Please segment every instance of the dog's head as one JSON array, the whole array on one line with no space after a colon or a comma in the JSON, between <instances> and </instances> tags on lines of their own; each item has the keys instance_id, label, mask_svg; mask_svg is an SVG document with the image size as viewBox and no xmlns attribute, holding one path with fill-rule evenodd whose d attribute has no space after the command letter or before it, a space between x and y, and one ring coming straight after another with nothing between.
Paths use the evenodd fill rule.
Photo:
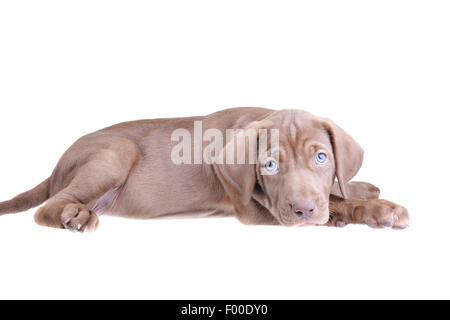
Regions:
<instances>
[{"instance_id":1,"label":"dog's head","mask_svg":"<svg viewBox=\"0 0 450 320\"><path fill-rule=\"evenodd\" d=\"M269 210L276 220L283 225L289 226L311 224L325 224L329 219L329 198L332 185L337 177L342 196L347 197L347 183L355 175L362 165L363 157L363 151L357 142L339 127L330 120L317 117L306 112L295 110L285 110L274 112L262 121L252 122L243 131L253 130L257 136L256 148L251 148L249 139L245 145L246 159L250 159L248 154L257 150L256 162L241 164L216 164L216 171L226 191L233 202L243 208L251 201L255 201ZM236 151L239 147L235 139L227 144L223 153L229 152L231 148ZM264 139L268 141L266 150L258 150L262 131L264 135ZM271 139L275 133L279 134L279 139ZM278 140L278 144L270 142ZM279 157L272 157L275 153Z\"/></svg>"}]
</instances>

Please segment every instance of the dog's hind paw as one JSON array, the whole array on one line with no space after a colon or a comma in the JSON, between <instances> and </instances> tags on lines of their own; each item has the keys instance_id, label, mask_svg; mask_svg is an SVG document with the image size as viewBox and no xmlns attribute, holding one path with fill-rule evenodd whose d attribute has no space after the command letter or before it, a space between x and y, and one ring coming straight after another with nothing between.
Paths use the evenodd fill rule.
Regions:
<instances>
[{"instance_id":1,"label":"dog's hind paw","mask_svg":"<svg viewBox=\"0 0 450 320\"><path fill-rule=\"evenodd\" d=\"M99 224L99 220L96 214L86 206L82 204L78 203L71 203L66 205L61 215L61 222L64 227L69 230L75 232L91 232L96 230Z\"/></svg>"}]
</instances>

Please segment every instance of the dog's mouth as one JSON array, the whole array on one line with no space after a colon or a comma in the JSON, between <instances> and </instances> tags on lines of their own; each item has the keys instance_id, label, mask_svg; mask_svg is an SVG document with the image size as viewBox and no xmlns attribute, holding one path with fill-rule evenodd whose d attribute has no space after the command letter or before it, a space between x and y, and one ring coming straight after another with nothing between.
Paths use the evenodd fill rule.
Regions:
<instances>
[{"instance_id":1,"label":"dog's mouth","mask_svg":"<svg viewBox=\"0 0 450 320\"><path fill-rule=\"evenodd\" d=\"M298 226L302 226L308 224L308 218L301 218L291 217L289 216L287 217L282 214L280 214L279 220L282 226L291 226L293 227Z\"/></svg>"}]
</instances>

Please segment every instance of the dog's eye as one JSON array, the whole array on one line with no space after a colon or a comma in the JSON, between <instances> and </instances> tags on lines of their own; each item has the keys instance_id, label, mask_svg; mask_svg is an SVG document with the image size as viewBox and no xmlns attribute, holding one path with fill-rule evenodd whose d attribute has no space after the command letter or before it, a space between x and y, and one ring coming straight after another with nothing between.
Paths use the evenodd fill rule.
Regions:
<instances>
[{"instance_id":1,"label":"dog's eye","mask_svg":"<svg viewBox=\"0 0 450 320\"><path fill-rule=\"evenodd\" d=\"M269 172L274 172L278 169L278 165L276 161L272 160L268 161L265 165L266 170Z\"/></svg>"},{"instance_id":2,"label":"dog's eye","mask_svg":"<svg viewBox=\"0 0 450 320\"><path fill-rule=\"evenodd\" d=\"M324 164L327 160L327 155L325 153L321 152L320 152L316 154L316 158L315 160L317 164Z\"/></svg>"}]
</instances>

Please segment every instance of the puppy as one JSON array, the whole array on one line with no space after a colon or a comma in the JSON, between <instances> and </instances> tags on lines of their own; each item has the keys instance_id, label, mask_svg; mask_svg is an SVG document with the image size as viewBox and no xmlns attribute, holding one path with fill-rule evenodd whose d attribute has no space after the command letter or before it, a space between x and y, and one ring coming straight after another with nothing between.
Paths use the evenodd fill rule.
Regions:
<instances>
[{"instance_id":1,"label":"puppy","mask_svg":"<svg viewBox=\"0 0 450 320\"><path fill-rule=\"evenodd\" d=\"M40 225L80 232L96 230L101 214L142 219L172 217L234 216L245 224L294 226L313 225L343 226L349 223L361 223L377 228L382 227L405 228L409 222L408 212L405 208L379 198L379 189L368 183L350 181L362 166L363 150L352 137L330 120L297 110L278 111L260 108L233 108L201 117L145 120L123 123L86 135L74 143L64 154L49 178L33 189L0 204L0 214L22 212L46 202L35 214L35 221Z\"/></svg>"}]
</instances>

